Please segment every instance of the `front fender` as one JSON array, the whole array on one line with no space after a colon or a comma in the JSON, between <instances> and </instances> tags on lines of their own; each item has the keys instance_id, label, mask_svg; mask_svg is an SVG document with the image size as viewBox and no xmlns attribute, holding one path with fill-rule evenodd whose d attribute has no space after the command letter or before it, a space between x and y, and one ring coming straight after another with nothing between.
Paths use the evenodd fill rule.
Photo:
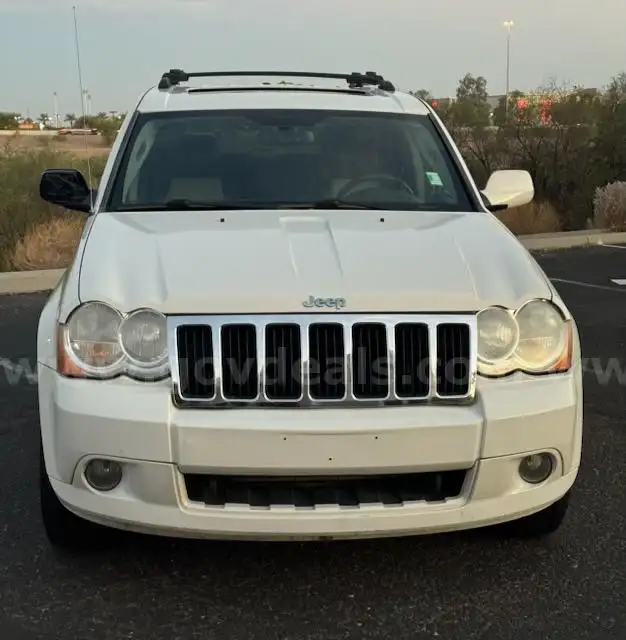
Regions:
<instances>
[{"instance_id":1,"label":"front fender","mask_svg":"<svg viewBox=\"0 0 626 640\"><path fill-rule=\"evenodd\" d=\"M56 370L56 341L55 336L59 313L60 303L65 283L65 274L51 294L45 304L42 310L39 318L37 334L37 363Z\"/></svg>"}]
</instances>

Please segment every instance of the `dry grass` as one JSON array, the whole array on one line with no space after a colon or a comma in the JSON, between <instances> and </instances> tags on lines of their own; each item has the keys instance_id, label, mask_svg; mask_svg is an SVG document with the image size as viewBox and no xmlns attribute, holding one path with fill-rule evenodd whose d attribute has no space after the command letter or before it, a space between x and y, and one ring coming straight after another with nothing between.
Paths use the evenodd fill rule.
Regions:
<instances>
[{"instance_id":1,"label":"dry grass","mask_svg":"<svg viewBox=\"0 0 626 640\"><path fill-rule=\"evenodd\" d=\"M78 169L88 176L86 159L71 153L42 148L22 149L10 142L0 146L0 271L14 269L13 260L17 245L41 225L57 219L67 220L71 215L58 207L46 203L39 197L38 186L41 173L44 169L58 167L66 168L71 167ZM106 158L93 158L90 162L94 188L98 184ZM43 260L37 260L38 264L43 264ZM31 256L27 261L34 262Z\"/></svg>"},{"instance_id":2,"label":"dry grass","mask_svg":"<svg viewBox=\"0 0 626 640\"><path fill-rule=\"evenodd\" d=\"M71 136L19 134L0 137L0 153L8 146L14 151L45 150L53 152L61 152L70 153L79 157L107 157L110 151L110 146L102 136L89 136L75 135Z\"/></svg>"},{"instance_id":3,"label":"dry grass","mask_svg":"<svg viewBox=\"0 0 626 640\"><path fill-rule=\"evenodd\" d=\"M12 269L20 271L66 268L73 258L85 223L85 218L71 215L60 217L38 224L30 230L17 242L11 259Z\"/></svg>"},{"instance_id":4,"label":"dry grass","mask_svg":"<svg viewBox=\"0 0 626 640\"><path fill-rule=\"evenodd\" d=\"M516 235L523 235L556 232L561 231L562 227L561 219L552 205L547 202L532 202L526 205L499 212L495 215Z\"/></svg>"}]
</instances>

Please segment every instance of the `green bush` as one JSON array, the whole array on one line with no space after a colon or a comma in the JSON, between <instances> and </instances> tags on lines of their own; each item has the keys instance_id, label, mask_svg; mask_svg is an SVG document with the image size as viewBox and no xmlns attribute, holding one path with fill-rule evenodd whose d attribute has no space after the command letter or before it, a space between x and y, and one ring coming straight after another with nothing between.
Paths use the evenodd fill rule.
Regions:
<instances>
[{"instance_id":1,"label":"green bush","mask_svg":"<svg viewBox=\"0 0 626 640\"><path fill-rule=\"evenodd\" d=\"M24 150L15 148L9 142L0 152L0 271L5 271L11 268L11 256L18 240L35 226L60 216L69 215L58 207L52 206L40 199L38 186L40 175L46 168L76 168L88 176L87 160L68 153L45 149ZM97 187L106 161L104 157L95 157L90 160L93 187Z\"/></svg>"}]
</instances>

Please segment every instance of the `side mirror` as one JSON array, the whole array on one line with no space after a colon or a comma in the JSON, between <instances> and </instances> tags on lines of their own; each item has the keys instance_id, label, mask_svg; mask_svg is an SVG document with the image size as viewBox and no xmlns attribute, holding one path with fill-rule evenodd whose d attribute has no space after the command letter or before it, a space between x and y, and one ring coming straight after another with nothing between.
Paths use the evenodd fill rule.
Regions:
<instances>
[{"instance_id":1,"label":"side mirror","mask_svg":"<svg viewBox=\"0 0 626 640\"><path fill-rule=\"evenodd\" d=\"M534 196L534 186L532 178L528 172L524 170L500 170L492 173L488 181L486 186L481 193L486 200L486 206L492 212L520 206L530 203Z\"/></svg>"},{"instance_id":2,"label":"side mirror","mask_svg":"<svg viewBox=\"0 0 626 640\"><path fill-rule=\"evenodd\" d=\"M39 192L42 199L50 203L72 210L84 212L90 212L93 192L89 187L83 175L75 169L53 169L44 171L40 179Z\"/></svg>"}]
</instances>

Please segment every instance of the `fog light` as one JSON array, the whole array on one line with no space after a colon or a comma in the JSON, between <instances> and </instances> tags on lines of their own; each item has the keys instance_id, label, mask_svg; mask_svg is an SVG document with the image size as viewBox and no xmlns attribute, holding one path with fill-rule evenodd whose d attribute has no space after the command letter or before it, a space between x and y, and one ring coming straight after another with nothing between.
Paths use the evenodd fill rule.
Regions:
<instances>
[{"instance_id":1,"label":"fog light","mask_svg":"<svg viewBox=\"0 0 626 640\"><path fill-rule=\"evenodd\" d=\"M85 469L85 477L90 486L99 491L109 491L118 486L122 478L122 469L121 465L114 461L101 459L94 459L89 462Z\"/></svg>"},{"instance_id":2,"label":"fog light","mask_svg":"<svg viewBox=\"0 0 626 640\"><path fill-rule=\"evenodd\" d=\"M522 459L519 466L519 473L522 479L527 482L533 484L537 484L542 482L548 478L552 472L554 467L553 457L549 454L545 453L541 453L528 456Z\"/></svg>"}]
</instances>

